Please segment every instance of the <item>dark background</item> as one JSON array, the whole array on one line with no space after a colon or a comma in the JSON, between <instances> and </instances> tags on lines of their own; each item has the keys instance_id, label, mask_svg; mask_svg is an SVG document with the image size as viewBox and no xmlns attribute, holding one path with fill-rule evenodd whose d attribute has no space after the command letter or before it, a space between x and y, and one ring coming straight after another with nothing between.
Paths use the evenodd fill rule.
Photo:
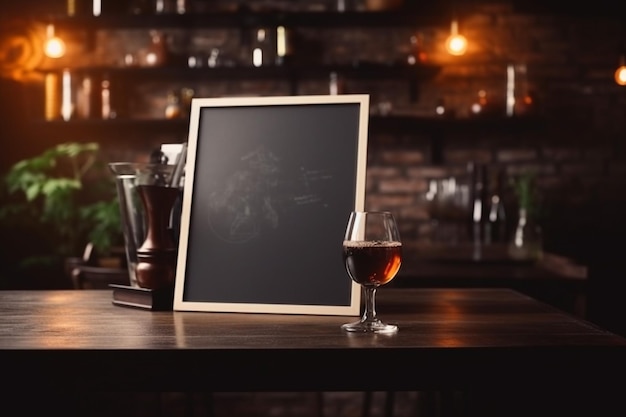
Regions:
<instances>
[{"instance_id":1,"label":"dark background","mask_svg":"<svg viewBox=\"0 0 626 417\"><path fill-rule=\"evenodd\" d=\"M439 68L435 75L419 80L415 103L409 98L411 89L403 80L347 80L346 91L370 94L374 114L380 103L392 102L394 114L420 114L419 122L391 119L376 119L371 122L366 202L369 208L391 209L400 222L402 236L408 243L428 240L430 215L424 199L429 179L463 174L469 161L484 163L493 171L503 170L509 178L530 170L536 171L545 209L543 222L545 250L567 256L589 267L589 318L615 331L626 332L626 305L623 301L626 279L622 241L626 235L626 88L614 84L613 75L626 41L625 16L620 2L598 1L580 3L481 1L465 2L406 2L408 9L423 8L435 14L442 23L426 28L386 28L372 34L372 27L354 30L304 30L302 35L314 46L296 49L314 67L333 54L390 63L407 53L409 32L419 30L424 36L428 61ZM140 127L120 123L71 126L36 123L43 100L40 77L0 78L0 168L4 172L15 162L66 140L99 141L110 161L142 159L159 143L184 141L186 125L147 124ZM534 118L518 121L505 120L501 112L491 120L472 121L466 112L480 89L486 89L496 104L503 99L506 63L527 67L526 87L534 93L535 101L529 112ZM277 80L248 80L204 77L192 85L200 96L289 94L289 88ZM132 33L117 37L107 33L98 38L97 46L110 41L111 46L82 51L83 38L70 39L74 52L64 61L45 65L99 64L131 47L145 47L145 38ZM177 80L170 85L141 79L123 87L119 96L131 101L141 99L138 109L153 109L156 117L162 117L163 98L169 89L191 84L194 80ZM15 276L15 261L25 253L45 250L46 242L39 236L4 230L1 260L4 275ZM65 9L64 1L29 1L0 3L0 33L13 28L16 17L33 16L43 18ZM471 42L467 55L452 59L440 48L449 29L448 22L453 11L459 17L461 30ZM209 48L216 42L234 57L247 56L247 43L239 40L237 30L196 35ZM301 84L301 93L328 93L328 80L324 79ZM457 114L449 119L438 119L433 110L442 101ZM286 3L268 1L246 2L250 6L264 4L276 8ZM181 41L174 32L172 48L188 45ZM38 287L52 286L51 282L36 282ZM311 2L288 2L305 6Z\"/></svg>"}]
</instances>

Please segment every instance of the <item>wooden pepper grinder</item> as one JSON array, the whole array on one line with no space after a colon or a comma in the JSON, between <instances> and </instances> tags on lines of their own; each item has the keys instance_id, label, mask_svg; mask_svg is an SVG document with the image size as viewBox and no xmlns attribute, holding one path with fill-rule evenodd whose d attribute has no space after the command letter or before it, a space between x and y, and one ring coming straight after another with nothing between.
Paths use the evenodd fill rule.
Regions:
<instances>
[{"instance_id":1,"label":"wooden pepper grinder","mask_svg":"<svg viewBox=\"0 0 626 417\"><path fill-rule=\"evenodd\" d=\"M138 191L145 209L147 221L147 230L146 239L137 251L138 263L136 269L137 284L141 287L155 290L174 286L175 278L177 249L169 228L169 223L171 212L180 192L180 188L160 185L138 185Z\"/></svg>"}]
</instances>

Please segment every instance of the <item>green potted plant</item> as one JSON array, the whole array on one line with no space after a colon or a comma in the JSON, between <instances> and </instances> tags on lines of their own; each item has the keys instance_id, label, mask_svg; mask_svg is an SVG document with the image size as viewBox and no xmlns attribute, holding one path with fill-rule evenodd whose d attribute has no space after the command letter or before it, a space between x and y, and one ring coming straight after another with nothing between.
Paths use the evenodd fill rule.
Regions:
<instances>
[{"instance_id":1,"label":"green potted plant","mask_svg":"<svg viewBox=\"0 0 626 417\"><path fill-rule=\"evenodd\" d=\"M114 181L99 158L100 149L98 143L63 143L46 150L42 153L14 164L3 178L4 184L3 196L7 201L0 206L0 219L3 229L14 232L16 236L27 237L21 256L10 261L15 262L18 270L34 265L62 265L66 258L80 256L88 242L92 243L99 254L106 254L113 248L123 244L120 214Z\"/></svg>"}]
</instances>

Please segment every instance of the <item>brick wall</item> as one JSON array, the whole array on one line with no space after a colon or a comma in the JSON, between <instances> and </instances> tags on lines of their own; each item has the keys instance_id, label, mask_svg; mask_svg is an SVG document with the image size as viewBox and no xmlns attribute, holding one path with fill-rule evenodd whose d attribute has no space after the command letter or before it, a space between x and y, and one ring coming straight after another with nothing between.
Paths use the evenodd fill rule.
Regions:
<instances>
[{"instance_id":1,"label":"brick wall","mask_svg":"<svg viewBox=\"0 0 626 417\"><path fill-rule=\"evenodd\" d=\"M493 172L501 170L509 177L532 171L537 173L537 185L544 199L546 216L544 226L547 249L579 258L585 262L604 253L614 253L608 237L620 237L624 229L624 192L626 188L626 157L623 143L626 139L626 87L617 87L612 78L624 32L619 20L608 17L575 17L521 13L507 1L474 1L466 3L458 15L460 30L471 42L467 55L453 58L444 51L443 44L449 30L448 23L418 28L331 30L302 29L298 32L297 57L312 62L392 62L405 60L410 50L410 35L419 35L428 62L442 67L438 75L419 84L416 98L406 80L346 80L346 92L371 94L372 114L380 114L381 104L391 108L391 114L436 117L435 106L444 102L449 116L434 128L371 130L366 195L368 208L391 209L399 219L406 242L431 239L433 231L429 211L424 199L429 179L463 175L469 162L485 163ZM277 95L291 93L287 80L263 81L235 81L206 79L200 82L150 83L134 86L122 93L138 98L129 109L149 117L162 117L168 91L191 87L197 96L209 97L239 94ZM44 65L78 64L88 62L92 64L120 62L126 53L140 51L148 47L150 39L145 32L129 30L115 33L98 31L94 49L90 49L80 36L68 39L71 53L60 61ZM239 62L250 59L249 39L243 39L240 30L195 30L190 38L182 31L167 31L170 50L182 56L206 52L216 46L224 59ZM100 141L113 160L140 158L155 144L183 140L181 136L158 134L142 139L125 137L105 138L107 132L101 130L89 138ZM515 66L519 97L531 93L534 105L515 109L534 117L534 123L503 123L507 65ZM472 118L470 110L480 90L484 90L492 110L499 117L483 125L461 124ZM254 8L263 5L292 10L302 10L314 7L333 7L334 2L278 1L263 0L245 3ZM328 80L311 80L300 85L298 94L322 94L328 92ZM232 7L236 2L222 1L217 3ZM512 219L516 212L513 207L509 213Z\"/></svg>"},{"instance_id":2,"label":"brick wall","mask_svg":"<svg viewBox=\"0 0 626 417\"><path fill-rule=\"evenodd\" d=\"M466 56L451 58L440 49L446 30L430 31L425 44L430 60L443 66L439 76L422 86L417 106L422 112L433 111L440 97L455 111L457 119L472 117L468 110L475 100L477 91L484 88L497 104L505 101L505 68L508 63L527 69L522 85L535 93L534 114L541 119L541 123L478 129L451 129L433 139L417 132L408 139L370 138L385 144L374 148L370 156L367 199L369 207L390 209L400 217L405 238L419 240L431 238L429 213L424 196L429 179L462 174L470 161L487 164L491 170L503 170L510 178L529 171L537 173L537 185L543 198L545 241L547 249L577 257L584 262L610 248L606 238L618 236L624 229L623 215L626 186L624 145L626 121L626 91L611 79L618 59L620 22L604 18L551 17L519 14L511 7L501 4L477 5L460 18L460 27L471 43ZM430 140L441 141L443 162L433 165ZM517 215L514 208L508 215Z\"/></svg>"}]
</instances>

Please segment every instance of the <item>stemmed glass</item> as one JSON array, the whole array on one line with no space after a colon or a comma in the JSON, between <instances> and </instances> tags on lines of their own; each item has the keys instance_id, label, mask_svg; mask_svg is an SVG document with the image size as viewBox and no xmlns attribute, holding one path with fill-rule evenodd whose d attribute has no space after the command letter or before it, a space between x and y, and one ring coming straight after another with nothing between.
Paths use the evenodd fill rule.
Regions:
<instances>
[{"instance_id":1,"label":"stemmed glass","mask_svg":"<svg viewBox=\"0 0 626 417\"><path fill-rule=\"evenodd\" d=\"M394 333L399 329L397 325L384 323L377 316L375 304L375 298L377 289L391 281L396 275L400 267L402 259L402 246L396 222L391 212L364 212L354 211L350 213L343 243L343 254L344 264L350 278L362 287L365 298L365 304L364 311L359 321L342 325L342 329L349 332Z\"/></svg>"}]
</instances>

